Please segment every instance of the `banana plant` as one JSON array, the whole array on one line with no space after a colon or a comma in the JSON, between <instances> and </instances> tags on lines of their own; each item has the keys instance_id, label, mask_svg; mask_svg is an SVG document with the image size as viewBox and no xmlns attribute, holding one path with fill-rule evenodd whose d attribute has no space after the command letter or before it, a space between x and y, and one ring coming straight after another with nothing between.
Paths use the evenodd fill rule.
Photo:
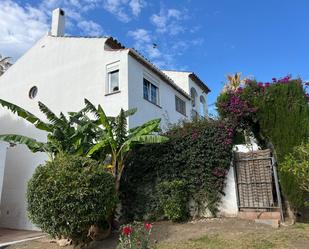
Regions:
<instances>
[{"instance_id":1,"label":"banana plant","mask_svg":"<svg viewBox=\"0 0 309 249\"><path fill-rule=\"evenodd\" d=\"M115 178L115 187L118 194L119 192L120 182L125 166L125 159L131 149L138 144L146 144L161 143L167 141L167 137L157 134L160 130L160 119L151 120L140 126L130 129L127 128L127 118L136 113L137 109L132 109L125 111L122 109L117 117L107 117L103 109L99 104L97 108L87 100L85 99L86 107L94 113L98 119L97 120L97 124L103 128L104 132L101 132L102 136L92 148L88 151L87 155L91 157L95 153L101 150L103 150L111 156L111 163L110 168Z\"/></svg>"},{"instance_id":2,"label":"banana plant","mask_svg":"<svg viewBox=\"0 0 309 249\"><path fill-rule=\"evenodd\" d=\"M24 119L34 125L37 129L42 130L47 132L47 142L41 142L36 140L36 139L21 135L13 134L8 134L0 135L0 140L14 144L24 144L33 152L46 152L51 158L58 153L63 153L85 155L91 146L92 147L97 137L101 136L101 129L97 129L97 126L85 115L89 110L85 108L78 112L72 112L68 114L68 118L62 113L58 116L51 111L47 106L40 102L38 103L40 111L45 115L48 122L43 121L35 115L16 105L1 99L0 100L0 105L8 109L13 113Z\"/></svg>"}]
</instances>

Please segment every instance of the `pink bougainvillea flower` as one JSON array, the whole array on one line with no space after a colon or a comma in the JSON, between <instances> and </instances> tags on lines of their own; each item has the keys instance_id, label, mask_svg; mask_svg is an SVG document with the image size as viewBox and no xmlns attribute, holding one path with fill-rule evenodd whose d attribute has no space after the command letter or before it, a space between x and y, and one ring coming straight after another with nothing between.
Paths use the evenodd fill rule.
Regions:
<instances>
[{"instance_id":1,"label":"pink bougainvillea flower","mask_svg":"<svg viewBox=\"0 0 309 249\"><path fill-rule=\"evenodd\" d=\"M259 87L263 87L265 85L261 82L259 82L258 85Z\"/></svg>"},{"instance_id":2,"label":"pink bougainvillea flower","mask_svg":"<svg viewBox=\"0 0 309 249\"><path fill-rule=\"evenodd\" d=\"M150 223L145 223L144 226L146 230L150 231L152 228L152 224Z\"/></svg>"},{"instance_id":3,"label":"pink bougainvillea flower","mask_svg":"<svg viewBox=\"0 0 309 249\"><path fill-rule=\"evenodd\" d=\"M269 87L270 85L270 83L268 81L266 84L265 82L265 87Z\"/></svg>"},{"instance_id":4,"label":"pink bougainvillea flower","mask_svg":"<svg viewBox=\"0 0 309 249\"><path fill-rule=\"evenodd\" d=\"M278 81L277 80L274 76L274 78L272 78L272 80L274 83Z\"/></svg>"},{"instance_id":5,"label":"pink bougainvillea flower","mask_svg":"<svg viewBox=\"0 0 309 249\"><path fill-rule=\"evenodd\" d=\"M122 233L127 236L131 234L133 232L133 228L130 226L126 226L122 228Z\"/></svg>"}]
</instances>

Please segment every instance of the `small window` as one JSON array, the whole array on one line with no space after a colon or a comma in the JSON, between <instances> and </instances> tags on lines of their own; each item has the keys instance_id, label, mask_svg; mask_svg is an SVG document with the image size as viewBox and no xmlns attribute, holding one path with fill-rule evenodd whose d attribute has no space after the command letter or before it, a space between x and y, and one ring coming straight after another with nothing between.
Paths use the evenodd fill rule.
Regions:
<instances>
[{"instance_id":1,"label":"small window","mask_svg":"<svg viewBox=\"0 0 309 249\"><path fill-rule=\"evenodd\" d=\"M175 99L176 111L177 111L182 114L185 115L186 115L186 106L185 101L184 101L178 97L176 96L175 95Z\"/></svg>"},{"instance_id":2,"label":"small window","mask_svg":"<svg viewBox=\"0 0 309 249\"><path fill-rule=\"evenodd\" d=\"M200 96L200 114L202 117L206 117L207 108L206 103L206 101L204 97L202 96Z\"/></svg>"},{"instance_id":3,"label":"small window","mask_svg":"<svg viewBox=\"0 0 309 249\"><path fill-rule=\"evenodd\" d=\"M190 91L190 93L192 101L192 107L196 107L197 97L197 90L196 92L195 88L192 87Z\"/></svg>"},{"instance_id":4,"label":"small window","mask_svg":"<svg viewBox=\"0 0 309 249\"><path fill-rule=\"evenodd\" d=\"M33 86L29 91L28 95L30 99L34 99L36 97L38 90L39 89L35 86Z\"/></svg>"},{"instance_id":5,"label":"small window","mask_svg":"<svg viewBox=\"0 0 309 249\"><path fill-rule=\"evenodd\" d=\"M109 89L109 93L111 93L119 91L119 70L116 70L108 72L108 81Z\"/></svg>"},{"instance_id":6,"label":"small window","mask_svg":"<svg viewBox=\"0 0 309 249\"><path fill-rule=\"evenodd\" d=\"M143 93L144 99L145 99L157 105L159 104L159 90L157 86L152 83L148 80L144 78L143 81Z\"/></svg>"}]
</instances>

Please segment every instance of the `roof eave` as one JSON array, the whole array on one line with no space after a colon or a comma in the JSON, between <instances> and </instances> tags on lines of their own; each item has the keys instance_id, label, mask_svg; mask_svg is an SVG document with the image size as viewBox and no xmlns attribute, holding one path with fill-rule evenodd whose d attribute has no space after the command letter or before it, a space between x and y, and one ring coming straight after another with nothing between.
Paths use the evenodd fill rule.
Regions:
<instances>
[{"instance_id":1,"label":"roof eave","mask_svg":"<svg viewBox=\"0 0 309 249\"><path fill-rule=\"evenodd\" d=\"M143 65L156 74L160 79L164 81L168 84L178 92L182 95L189 100L191 100L191 97L186 92L176 85L176 83L170 78L165 74L158 68L150 62L148 60L135 50L130 48L128 54L130 55Z\"/></svg>"},{"instance_id":2,"label":"roof eave","mask_svg":"<svg viewBox=\"0 0 309 249\"><path fill-rule=\"evenodd\" d=\"M203 91L207 94L210 92L211 92L211 91L201 79L200 81L200 79L196 74L192 72L192 73L189 74L189 78L199 85L199 87L201 87Z\"/></svg>"}]
</instances>

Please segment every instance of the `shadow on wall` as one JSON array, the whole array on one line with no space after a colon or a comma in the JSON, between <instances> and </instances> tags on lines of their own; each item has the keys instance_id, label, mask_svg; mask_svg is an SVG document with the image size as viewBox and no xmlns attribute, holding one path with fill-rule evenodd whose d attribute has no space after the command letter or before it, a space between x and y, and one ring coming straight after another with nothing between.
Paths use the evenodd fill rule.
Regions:
<instances>
[{"instance_id":1,"label":"shadow on wall","mask_svg":"<svg viewBox=\"0 0 309 249\"><path fill-rule=\"evenodd\" d=\"M25 195L28 181L31 177L36 167L47 159L46 153L33 153L24 145L17 145L15 146L9 146L7 150L5 164L3 179L3 184L0 207L0 227L35 230L36 229L27 218L26 203L26 199ZM46 141L46 133L35 128L32 124L28 123L22 119L11 114L4 114L2 111L0 118L0 134L18 134L28 136L36 139L40 141Z\"/></svg>"}]
</instances>

